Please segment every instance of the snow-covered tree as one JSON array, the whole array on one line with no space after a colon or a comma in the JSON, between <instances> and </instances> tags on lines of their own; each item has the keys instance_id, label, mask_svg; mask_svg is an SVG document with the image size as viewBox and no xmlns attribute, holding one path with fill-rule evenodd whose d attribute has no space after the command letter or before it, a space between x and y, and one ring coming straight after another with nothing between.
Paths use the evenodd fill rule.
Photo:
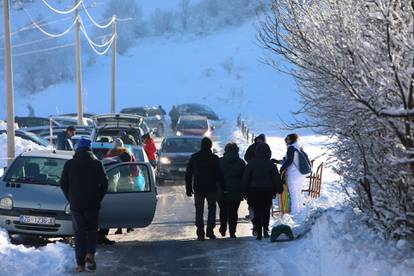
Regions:
<instances>
[{"instance_id":1,"label":"snow-covered tree","mask_svg":"<svg viewBox=\"0 0 414 276\"><path fill-rule=\"evenodd\" d=\"M148 31L146 24L143 20L141 8L135 0L109 0L102 16L106 19L110 19L114 15L123 20L119 21L117 25L117 31L118 35L117 39L117 49L118 53L123 54L127 51L127 49L134 45L135 39L146 35ZM100 35L104 34L101 31L99 34Z\"/></svg>"},{"instance_id":2,"label":"snow-covered tree","mask_svg":"<svg viewBox=\"0 0 414 276\"><path fill-rule=\"evenodd\" d=\"M154 35L160 35L171 34L175 32L176 28L176 17L174 16L174 12L170 10L162 10L157 8L151 15L150 18L150 24Z\"/></svg>"},{"instance_id":3,"label":"snow-covered tree","mask_svg":"<svg viewBox=\"0 0 414 276\"><path fill-rule=\"evenodd\" d=\"M16 87L21 94L33 94L45 89L50 86L65 81L72 80L74 75L74 59L72 58L74 54L74 47L66 47L68 43L67 41L60 39L47 38L36 29L33 29L18 33L14 45L14 66ZM49 29L52 32L58 32L57 30ZM42 22L40 17L37 22Z\"/></svg>"},{"instance_id":4,"label":"snow-covered tree","mask_svg":"<svg viewBox=\"0 0 414 276\"><path fill-rule=\"evenodd\" d=\"M320 0L314 1L292 0L273 0L272 9L261 26L259 38L265 48L294 65L287 65L276 58L270 59L269 63L278 69L293 75L298 82L304 110L311 119L297 126L312 126L322 133L334 136L336 142L331 144L332 149L337 162L336 170L344 178L345 187L354 203L369 217L369 222L386 237L414 240L414 90L414 17L414 1L394 0Z\"/></svg>"}]
</instances>

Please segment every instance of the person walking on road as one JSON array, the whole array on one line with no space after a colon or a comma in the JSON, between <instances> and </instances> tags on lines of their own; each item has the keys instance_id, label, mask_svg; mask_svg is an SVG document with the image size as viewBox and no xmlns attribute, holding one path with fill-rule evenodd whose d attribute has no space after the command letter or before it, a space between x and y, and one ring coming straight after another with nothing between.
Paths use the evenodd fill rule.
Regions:
<instances>
[{"instance_id":1,"label":"person walking on road","mask_svg":"<svg viewBox=\"0 0 414 276\"><path fill-rule=\"evenodd\" d=\"M149 133L142 135L142 140L144 144L144 149L153 168L156 168L157 162L157 150L154 139L153 139Z\"/></svg>"},{"instance_id":2,"label":"person walking on road","mask_svg":"<svg viewBox=\"0 0 414 276\"><path fill-rule=\"evenodd\" d=\"M212 141L206 137L202 139L201 146L201 150L191 156L187 168L185 177L186 185L186 193L189 198L194 194L194 198L196 215L196 219L195 224L197 228L197 234L198 240L204 240L206 236L211 239L215 239L216 237L214 231L216 216L216 211L217 195L219 188L223 186L223 178L220 166L219 158L212 151ZM204 206L205 200L207 200L208 209L207 232L204 231Z\"/></svg>"},{"instance_id":3,"label":"person walking on road","mask_svg":"<svg viewBox=\"0 0 414 276\"><path fill-rule=\"evenodd\" d=\"M300 213L303 205L302 189L304 184L306 180L306 177L310 172L311 165L308 156L303 149L298 140L299 138L297 134L290 134L284 139L288 147L286 157L280 171L283 176L286 177L291 201L290 208L293 215ZM301 168L303 166L306 168Z\"/></svg>"},{"instance_id":4,"label":"person walking on road","mask_svg":"<svg viewBox=\"0 0 414 276\"><path fill-rule=\"evenodd\" d=\"M58 134L57 137L57 144L56 146L57 150L71 151L75 150L74 149L72 138L76 133L76 128L73 126L68 126L65 131Z\"/></svg>"},{"instance_id":5,"label":"person walking on road","mask_svg":"<svg viewBox=\"0 0 414 276\"><path fill-rule=\"evenodd\" d=\"M108 182L106 174L102 164L94 155L91 151L90 147L91 141L87 139L83 138L78 142L75 155L72 160L67 161L64 167L60 181L61 188L70 205L73 227L75 234L75 251L77 265L76 272L84 272L86 263L88 270L96 270L95 254L97 238L98 222L100 204L108 188Z\"/></svg>"},{"instance_id":6,"label":"person walking on road","mask_svg":"<svg viewBox=\"0 0 414 276\"><path fill-rule=\"evenodd\" d=\"M263 236L268 239L269 235L269 229L270 211L272 203L272 198L283 191L281 179L280 175L276 166L271 160L271 151L269 146L265 143L259 143L256 148L255 154L255 158L250 161L246 167L243 177L243 190L244 194L248 199L252 206L254 211L257 234L257 240L261 240Z\"/></svg>"},{"instance_id":7,"label":"person walking on road","mask_svg":"<svg viewBox=\"0 0 414 276\"><path fill-rule=\"evenodd\" d=\"M177 123L179 119L180 115L178 110L177 109L175 105L174 105L169 113L169 115L171 119L171 126L174 131L176 130Z\"/></svg>"},{"instance_id":8,"label":"person walking on road","mask_svg":"<svg viewBox=\"0 0 414 276\"><path fill-rule=\"evenodd\" d=\"M256 148L259 143L264 143L266 142L266 138L265 134L260 134L259 136L255 137L254 142L253 144L249 146L245 153L244 158L244 160L248 163L253 159L255 158L255 154ZM253 236L257 236L257 231L255 221L255 216L251 202L248 199L247 204L248 202L249 213L248 217L251 221L253 226L253 230L252 232Z\"/></svg>"},{"instance_id":9,"label":"person walking on road","mask_svg":"<svg viewBox=\"0 0 414 276\"><path fill-rule=\"evenodd\" d=\"M228 143L225 147L224 155L220 160L220 164L224 179L224 190L218 202L220 209L220 232L223 238L226 234L228 224L231 238L236 238L236 231L238 216L238 210L242 197L242 179L246 164L239 156L239 149L236 143Z\"/></svg>"},{"instance_id":10,"label":"person walking on road","mask_svg":"<svg viewBox=\"0 0 414 276\"><path fill-rule=\"evenodd\" d=\"M251 161L250 160L254 159L255 156L255 152L256 148L259 143L264 143L266 142L266 138L264 134L260 134L259 136L255 137L254 142L252 145L250 145L246 151L245 156L244 154L244 159L247 163Z\"/></svg>"}]
</instances>

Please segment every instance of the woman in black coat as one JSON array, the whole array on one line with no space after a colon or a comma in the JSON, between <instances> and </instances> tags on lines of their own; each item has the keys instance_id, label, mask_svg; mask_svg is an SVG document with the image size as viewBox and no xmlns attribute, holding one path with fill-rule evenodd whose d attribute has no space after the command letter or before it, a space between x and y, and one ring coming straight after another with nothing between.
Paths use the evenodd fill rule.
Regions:
<instances>
[{"instance_id":1,"label":"woman in black coat","mask_svg":"<svg viewBox=\"0 0 414 276\"><path fill-rule=\"evenodd\" d=\"M261 143L256 146L255 158L248 163L243 176L243 192L253 207L255 219L255 224L257 231L257 239L261 241L263 234L265 238L269 237L268 229L270 217L270 211L272 203L272 199L277 193L281 193L283 189L280 175L276 166L271 160L271 151L269 146L265 143Z\"/></svg>"},{"instance_id":2,"label":"woman in black coat","mask_svg":"<svg viewBox=\"0 0 414 276\"><path fill-rule=\"evenodd\" d=\"M227 223L229 226L230 237L235 238L238 216L238 210L242 197L242 179L245 167L245 163L239 156L239 149L236 143L228 143L225 148L224 156L220 159L220 163L224 179L224 183L223 192L218 201L220 209L220 221L221 225L219 230L223 238L226 234L227 228Z\"/></svg>"}]
</instances>

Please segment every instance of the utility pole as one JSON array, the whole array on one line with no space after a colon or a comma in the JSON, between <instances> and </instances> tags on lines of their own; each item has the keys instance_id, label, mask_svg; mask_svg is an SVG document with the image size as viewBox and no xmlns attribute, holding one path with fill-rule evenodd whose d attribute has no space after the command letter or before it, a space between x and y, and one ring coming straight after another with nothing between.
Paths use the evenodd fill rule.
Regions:
<instances>
[{"instance_id":1,"label":"utility pole","mask_svg":"<svg viewBox=\"0 0 414 276\"><path fill-rule=\"evenodd\" d=\"M113 16L114 20L112 26L112 36L114 40L113 39L112 50L112 75L111 94L111 113L116 113L116 61L117 41L117 28L116 15Z\"/></svg>"},{"instance_id":2,"label":"utility pole","mask_svg":"<svg viewBox=\"0 0 414 276\"><path fill-rule=\"evenodd\" d=\"M13 80L12 57L10 25L9 0L3 0L4 33L5 65L6 96L7 110L7 150L8 164L9 166L15 157L15 131L14 108L14 101Z\"/></svg>"},{"instance_id":3,"label":"utility pole","mask_svg":"<svg viewBox=\"0 0 414 276\"><path fill-rule=\"evenodd\" d=\"M76 26L76 32L75 30L76 36L76 70L77 92L77 105L78 121L78 125L83 125L83 97L82 76L81 51L80 38L80 30L81 24L79 16L79 6L76 10L75 15L77 21ZM75 5L77 5L79 1L80 0L75 0Z\"/></svg>"}]
</instances>

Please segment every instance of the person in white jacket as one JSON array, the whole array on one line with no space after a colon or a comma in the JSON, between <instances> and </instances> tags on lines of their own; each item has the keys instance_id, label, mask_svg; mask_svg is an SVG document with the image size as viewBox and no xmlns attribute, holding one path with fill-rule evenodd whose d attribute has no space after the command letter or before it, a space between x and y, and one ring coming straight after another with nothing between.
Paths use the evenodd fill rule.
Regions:
<instances>
[{"instance_id":1,"label":"person in white jacket","mask_svg":"<svg viewBox=\"0 0 414 276\"><path fill-rule=\"evenodd\" d=\"M306 154L303 150L298 140L299 138L297 134L290 134L285 139L287 146L287 153L280 171L282 175L285 174L285 178L287 176L288 189L289 189L291 205L291 214L295 215L301 212L303 204L302 189L304 184L306 180L306 176L300 172L299 165L299 151L303 153L308 158Z\"/></svg>"}]
</instances>

